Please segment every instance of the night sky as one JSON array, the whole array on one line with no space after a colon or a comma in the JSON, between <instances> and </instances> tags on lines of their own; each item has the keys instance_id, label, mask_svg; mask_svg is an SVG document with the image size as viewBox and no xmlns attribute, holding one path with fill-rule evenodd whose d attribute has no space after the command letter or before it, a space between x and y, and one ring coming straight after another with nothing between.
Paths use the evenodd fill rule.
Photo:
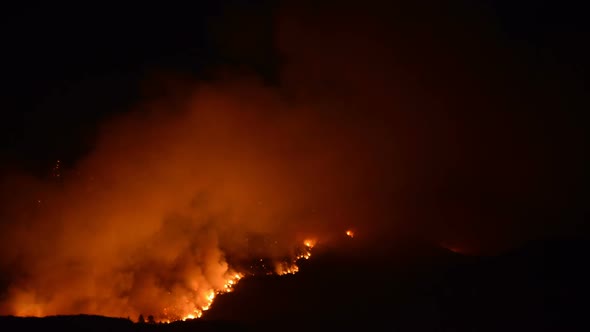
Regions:
<instances>
[{"instance_id":1,"label":"night sky","mask_svg":"<svg viewBox=\"0 0 590 332\"><path fill-rule=\"evenodd\" d=\"M9 6L4 12L2 22L2 100L3 118L1 132L2 163L9 168L24 169L39 176L48 176L56 160L69 167L92 149L98 122L114 114L128 111L133 104L149 96L175 93L167 83L169 79L208 80L226 72L253 73L272 86L286 83L279 79L289 58L277 45L278 3L258 1L222 1L182 7L149 5L131 6ZM373 5L369 3L336 7L300 4L329 25L335 18L346 21L348 28L342 35L362 31L364 22L354 16L362 16L380 26L382 41L395 47L395 60L379 59L384 67L395 65L399 90L417 94L421 104L425 99L449 101L450 109L425 112L435 121L457 113L468 128L473 121L474 141L481 139L495 147L518 145L522 137L515 140L501 134L503 124L489 122L489 132L481 132L480 124L489 121L485 116L501 120L504 113L516 116L521 125L535 132L514 158L527 153L544 154L538 162L550 164L552 178L547 177L547 186L555 186L551 198L568 201L551 218L583 220L587 195L581 176L586 168L582 158L587 136L587 96L583 83L588 73L588 50L584 41L589 28L583 17L584 8L575 2L529 1L515 3L485 1L474 4L459 1L451 5ZM485 158L487 148L474 145L474 158ZM487 110L477 109L484 98ZM356 45L349 44L352 54Z\"/></svg>"},{"instance_id":2,"label":"night sky","mask_svg":"<svg viewBox=\"0 0 590 332\"><path fill-rule=\"evenodd\" d=\"M383 4L371 1L319 4L313 1L201 1L178 7L172 5L62 6L54 4L6 7L2 12L0 159L3 168L2 197L5 202L12 200L13 174L25 174L42 183L52 180L52 170L58 159L64 171L81 169L91 175L118 171L117 158L122 158L121 175L135 174L130 165L143 162L159 171L162 166L141 147L141 139L165 151L179 138L178 163L193 152L190 140L200 141L180 121L144 118L136 110L168 101L158 109L164 119L173 112L174 101L190 100L195 85L217 87L204 94L214 97L219 89L251 105L298 105L307 110L290 123L268 125L288 107L250 110L252 117L231 111L206 118L195 130L216 143L195 146L194 152L215 159L219 150L233 157L252 177L229 193L219 188L222 197L242 208L249 205L242 187L264 182L252 195L277 198L269 213L296 219L319 210L326 219L325 227L354 225L389 251L390 239L418 239L469 253L497 253L536 239L587 234L588 186L586 153L589 127L587 82L589 53L586 41L589 31L585 6L574 1L454 1L444 4L424 1L417 4ZM12 218L14 203L0 209L2 231L24 223ZM228 138L216 124L236 115L236 135ZM226 169L234 177L231 164L219 164L217 170L199 169L216 181ZM127 191L112 178L104 184L119 189L114 196L125 197ZM0 268L12 267L20 252L1 261ZM275 192L284 183L285 192L293 190L293 202ZM235 140L246 142L243 155L233 149ZM284 141L285 162L274 158ZM104 123L116 123L113 135L105 133ZM292 224L311 229L312 222ZM279 226L264 224L271 233ZM277 164L277 174L265 168ZM64 197L76 198L76 188ZM213 107L230 107L221 101Z\"/></svg>"},{"instance_id":3,"label":"night sky","mask_svg":"<svg viewBox=\"0 0 590 332\"><path fill-rule=\"evenodd\" d=\"M272 11L279 6L270 1L218 1L183 7L149 5L135 6L101 6L91 7L83 5L60 7L56 5L8 6L2 18L2 99L5 119L2 123L2 161L41 171L58 158L74 162L92 143L92 132L96 122L112 113L125 111L130 103L138 99L140 83L145 76L160 70L174 71L187 76L205 79L221 68L246 68L276 84L281 58L275 46ZM405 54L420 53L422 41L412 39L436 25L438 42L448 52L472 62L474 72L512 71L494 58L494 52L500 51L519 67L520 82L509 79L496 84L514 84L504 88L516 94L535 94L538 89L552 89L556 97L544 95L527 96L545 109L550 107L542 98L556 99L563 117L570 116L583 109L584 91L582 83L587 74L588 51L584 42L588 28L583 17L584 8L575 2L529 1L510 3L499 1L483 1L479 6L460 1L453 5L391 5L379 14L387 16L403 29L404 41L416 48L401 50ZM438 58L438 54L422 54L423 59L432 58ZM370 13L370 2L362 7ZM437 73L430 73L435 80Z\"/></svg>"},{"instance_id":4,"label":"night sky","mask_svg":"<svg viewBox=\"0 0 590 332\"><path fill-rule=\"evenodd\" d=\"M244 4L234 1L227 5L222 2L204 2L193 7L162 7L154 5L107 7L39 5L28 8L21 6L5 10L2 22L2 35L4 41L2 87L3 108L8 119L2 122L3 160L42 172L58 158L71 162L79 158L92 143L92 134L97 122L110 114L127 110L129 103L138 100L141 80L146 76L160 70L178 71L180 75L204 77L215 68L223 65L236 66L245 65L265 74L273 70L272 36L268 6ZM265 28L255 27L260 48L255 54L233 54L224 44L225 22L231 14L225 7L233 8L237 6L261 18L256 24Z\"/></svg>"}]
</instances>

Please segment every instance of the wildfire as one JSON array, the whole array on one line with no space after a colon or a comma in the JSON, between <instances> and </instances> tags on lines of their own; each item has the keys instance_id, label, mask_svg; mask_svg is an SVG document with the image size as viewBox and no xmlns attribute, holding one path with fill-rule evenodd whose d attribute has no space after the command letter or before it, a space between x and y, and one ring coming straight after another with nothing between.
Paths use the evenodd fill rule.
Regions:
<instances>
[{"instance_id":1,"label":"wildfire","mask_svg":"<svg viewBox=\"0 0 590 332\"><path fill-rule=\"evenodd\" d=\"M188 315L182 319L183 321L199 318L202 316L202 313L200 312L199 311L197 315L191 314Z\"/></svg>"},{"instance_id":2,"label":"wildfire","mask_svg":"<svg viewBox=\"0 0 590 332\"><path fill-rule=\"evenodd\" d=\"M226 282L222 291L226 293L233 291L233 288L243 276L243 275L239 273L235 273L237 274L232 275ZM212 301L215 294L214 293L210 293L211 301ZM211 298L211 294L213 295Z\"/></svg>"},{"instance_id":3,"label":"wildfire","mask_svg":"<svg viewBox=\"0 0 590 332\"><path fill-rule=\"evenodd\" d=\"M316 243L316 240L310 239L308 239L304 241L304 246L310 249L314 247Z\"/></svg>"},{"instance_id":4,"label":"wildfire","mask_svg":"<svg viewBox=\"0 0 590 332\"><path fill-rule=\"evenodd\" d=\"M296 257L296 260L303 259L309 259L311 257L311 253L310 252L306 252L301 254Z\"/></svg>"},{"instance_id":5,"label":"wildfire","mask_svg":"<svg viewBox=\"0 0 590 332\"><path fill-rule=\"evenodd\" d=\"M284 263L282 264L278 264L276 268L276 274L279 275L294 274L298 272L299 272L299 267L294 263L286 264L288 263Z\"/></svg>"},{"instance_id":6,"label":"wildfire","mask_svg":"<svg viewBox=\"0 0 590 332\"><path fill-rule=\"evenodd\" d=\"M237 284L245 275L241 273L229 273L225 285L220 289L211 289L205 297L205 303L191 312L185 315L180 319L184 321L201 318L205 311L209 310L215 299L216 295L226 293L232 292ZM294 274L299 272L299 267L296 262L301 259L309 259L311 256L311 250L315 245L317 241L313 239L307 239L303 241L303 247L302 252L294 256L292 261L285 262L285 261L277 263L275 267L275 273L278 275ZM166 321L171 321L167 319Z\"/></svg>"},{"instance_id":7,"label":"wildfire","mask_svg":"<svg viewBox=\"0 0 590 332\"><path fill-rule=\"evenodd\" d=\"M274 263L274 268L270 271L258 272L248 271L240 272L228 267L222 284L215 286L198 280L193 282L193 286L187 290L175 291L172 290L168 292L168 305L152 316L152 321L163 323L168 323L180 320L184 321L188 320L199 319L210 309L218 295L233 292L239 281L247 275L251 275L261 273L281 275L294 274L300 271L298 264L299 260L306 260L311 258L312 250L317 242L315 239L304 239L291 257ZM43 312L40 305L33 305L35 301L23 294L20 307L16 315L28 316L32 315L39 316L44 316L48 312ZM147 316L148 313L143 313Z\"/></svg>"},{"instance_id":8,"label":"wildfire","mask_svg":"<svg viewBox=\"0 0 590 332\"><path fill-rule=\"evenodd\" d=\"M244 275L241 273L235 273L228 273L227 278L223 287L216 289L211 289L207 291L201 301L197 301L202 304L198 305L189 301L186 308L178 310L171 310L182 314L178 315L171 315L167 308L164 309L162 317L159 321L166 322L174 321L179 319L183 321L201 318L205 311L209 310L215 299L218 294L228 293L233 291L235 286Z\"/></svg>"},{"instance_id":9,"label":"wildfire","mask_svg":"<svg viewBox=\"0 0 590 332\"><path fill-rule=\"evenodd\" d=\"M282 262L276 265L275 271L277 275L294 274L299 271L299 266L297 265L297 261L303 259L308 260L311 256L311 249L316 245L316 240L311 239L307 239L303 242L304 248L299 254L295 255L294 260L289 262Z\"/></svg>"},{"instance_id":10,"label":"wildfire","mask_svg":"<svg viewBox=\"0 0 590 332\"><path fill-rule=\"evenodd\" d=\"M348 237L353 238L354 238L355 235L353 231L351 230L347 230L345 233Z\"/></svg>"}]
</instances>

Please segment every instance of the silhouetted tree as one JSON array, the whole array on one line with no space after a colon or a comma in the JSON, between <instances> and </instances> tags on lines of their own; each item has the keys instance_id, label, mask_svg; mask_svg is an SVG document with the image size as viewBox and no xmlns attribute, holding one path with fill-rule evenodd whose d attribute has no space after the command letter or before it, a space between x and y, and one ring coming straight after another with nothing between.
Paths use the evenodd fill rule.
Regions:
<instances>
[{"instance_id":1,"label":"silhouetted tree","mask_svg":"<svg viewBox=\"0 0 590 332\"><path fill-rule=\"evenodd\" d=\"M138 318L138 323L145 323L145 320L143 315L141 313Z\"/></svg>"},{"instance_id":2,"label":"silhouetted tree","mask_svg":"<svg viewBox=\"0 0 590 332\"><path fill-rule=\"evenodd\" d=\"M150 324L154 324L156 323L153 315L149 315L147 321Z\"/></svg>"}]
</instances>

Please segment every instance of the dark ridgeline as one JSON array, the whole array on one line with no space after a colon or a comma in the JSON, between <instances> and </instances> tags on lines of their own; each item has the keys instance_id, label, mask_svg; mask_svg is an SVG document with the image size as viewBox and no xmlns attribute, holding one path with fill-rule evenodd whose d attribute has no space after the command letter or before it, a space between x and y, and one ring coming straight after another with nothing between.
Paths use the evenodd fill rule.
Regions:
<instances>
[{"instance_id":1,"label":"dark ridgeline","mask_svg":"<svg viewBox=\"0 0 590 332\"><path fill-rule=\"evenodd\" d=\"M174 331L311 330L322 327L332 330L372 330L377 323L385 330L466 331L590 331L587 315L590 275L586 266L590 252L590 245L584 240L557 240L532 243L499 256L467 257L437 247L422 251L414 248L405 252L416 253L411 259L381 257L378 251L371 256L337 255L317 248L311 260L302 262L300 273L283 277L261 276L242 280L234 293L219 296L203 320L158 324L149 323L149 313L144 314L145 324L133 320L86 315L39 318L0 317L0 331ZM137 85L150 70L175 69L190 76L206 77L207 69L223 65L254 67L257 73L272 72L276 75L276 58L270 43L260 42L262 54L232 54L231 45L212 45L213 39L196 33L200 13L220 12L215 6L193 10L147 5L90 11L95 15L71 15L71 8L58 8L52 3L40 9L20 8L4 21L2 95L4 109L13 110L0 124L0 161L46 176L49 168L55 182L72 175L61 173L91 148L97 122L124 111L140 97ZM576 92L577 85L567 80L587 76L588 49L584 42L585 10L541 1L500 2L479 1L493 5L502 21L503 44L519 50L524 62L541 79L551 73L541 73L545 65L554 63L558 71L565 71L558 85L576 98L567 98L568 107L546 105L540 95L532 94L546 110L534 109L529 119L533 122L539 111L549 114L555 107L583 126L588 116L574 114L587 94ZM585 193L562 196L574 207L557 216L546 217L557 224L572 222L575 234L587 220L587 178L576 182ZM0 272L0 298L10 280ZM558 128L550 133L551 142L567 132ZM524 87L514 82L515 95L520 97ZM252 266L264 272L267 263ZM533 223L543 222L535 217L525 217ZM568 164L567 160L558 160L555 165Z\"/></svg>"},{"instance_id":2,"label":"dark ridgeline","mask_svg":"<svg viewBox=\"0 0 590 332\"><path fill-rule=\"evenodd\" d=\"M361 329L370 329L375 324L381 324L391 330L448 331L535 331L554 330L583 331L590 327L586 319L586 311L588 307L590 271L584 266L590 251L590 245L583 239L535 242L502 255L485 257L463 256L441 248L411 248L414 254L411 260L397 257L353 258L335 254L318 247L313 259L301 263L301 273L285 276L257 276L243 279L233 293L220 295L203 319L175 322L168 324L149 323L149 317L141 324L130 320L95 316L68 316L41 318L0 317L0 331L74 331L241 331L245 330L298 331L314 328L348 329L353 325Z\"/></svg>"},{"instance_id":3,"label":"dark ridgeline","mask_svg":"<svg viewBox=\"0 0 590 332\"><path fill-rule=\"evenodd\" d=\"M345 328L378 321L392 329L430 331L471 331L584 330L590 326L586 321L587 302L590 297L590 271L583 266L590 252L590 245L585 238L533 242L504 254L492 256L465 256L440 248L412 246L407 248L405 257L381 257L376 255L373 259L336 255L316 249L313 259L303 262L300 273L284 277L265 277L245 279L237 286L235 293L218 297L205 319L230 319L255 324L261 321L272 321L283 328L305 329L318 323Z\"/></svg>"},{"instance_id":4,"label":"dark ridgeline","mask_svg":"<svg viewBox=\"0 0 590 332\"><path fill-rule=\"evenodd\" d=\"M0 330L5 331L93 331L99 332L110 331L116 332L139 331L223 331L243 331L245 326L231 322L218 322L196 321L178 322L167 324L150 323L146 322L142 323L135 323L128 319L86 315L79 315L77 316L56 316L41 318L0 317Z\"/></svg>"},{"instance_id":5,"label":"dark ridgeline","mask_svg":"<svg viewBox=\"0 0 590 332\"><path fill-rule=\"evenodd\" d=\"M119 318L113 318L90 315L78 315L76 316L54 316L41 318L29 317L0 317L0 328L4 331L77 331L83 330L90 331L129 331L133 326L133 322L127 319Z\"/></svg>"}]
</instances>

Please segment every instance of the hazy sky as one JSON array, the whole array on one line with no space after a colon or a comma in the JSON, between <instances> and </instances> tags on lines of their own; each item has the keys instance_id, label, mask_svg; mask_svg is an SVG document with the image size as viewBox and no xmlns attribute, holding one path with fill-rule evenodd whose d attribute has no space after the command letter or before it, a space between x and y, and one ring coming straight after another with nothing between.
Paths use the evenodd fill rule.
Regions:
<instances>
[{"instance_id":1,"label":"hazy sky","mask_svg":"<svg viewBox=\"0 0 590 332\"><path fill-rule=\"evenodd\" d=\"M501 251L533 238L580 232L585 211L585 101L579 79L586 72L575 44L576 21L563 10L555 12L540 4L530 12L491 4L335 6L291 2L274 8L263 4L201 7L192 11L154 8L84 11L67 19L21 8L6 24L13 28L4 65L11 69L3 80L7 119L2 123L4 147L0 219L0 268L6 271L7 297L0 312L69 313L80 311L122 316L160 309L161 305L172 305L188 293L195 304L231 272L225 257L245 255L244 237L260 232L281 243L268 252L269 257L287 255L308 235L327 240L351 227L357 229L359 241L388 244L413 238L474 253ZM550 18L557 28L550 32L514 22L520 20L541 26ZM49 174L60 159L60 179ZM553 34L567 34L571 43L555 39Z\"/></svg>"}]
</instances>

